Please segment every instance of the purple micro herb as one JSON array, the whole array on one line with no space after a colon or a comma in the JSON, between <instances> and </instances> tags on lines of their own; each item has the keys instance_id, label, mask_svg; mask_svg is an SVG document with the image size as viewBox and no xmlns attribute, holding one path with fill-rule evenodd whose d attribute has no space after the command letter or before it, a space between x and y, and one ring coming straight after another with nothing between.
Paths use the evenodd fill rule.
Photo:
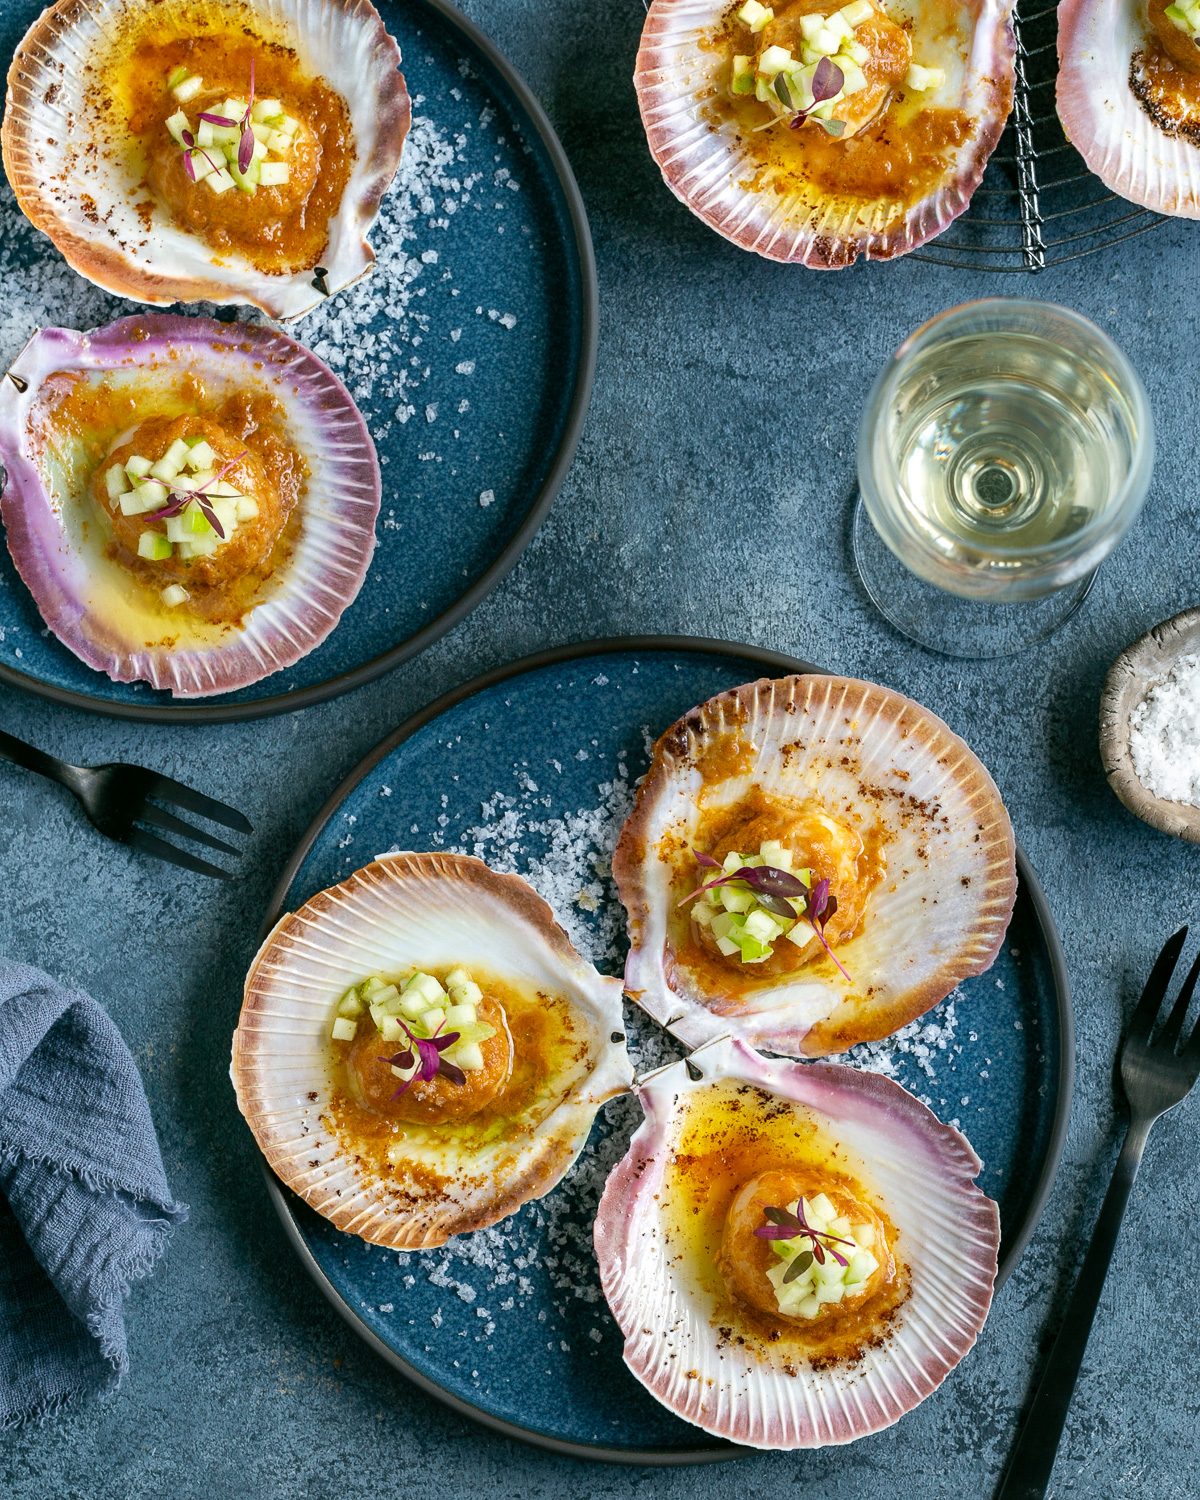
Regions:
<instances>
[{"instance_id":1,"label":"purple micro herb","mask_svg":"<svg viewBox=\"0 0 1200 1500\"><path fill-rule=\"evenodd\" d=\"M458 1086L466 1082L464 1071L445 1060L440 1054L459 1040L460 1032L440 1033L440 1026L432 1038L418 1038L401 1019L399 1023L409 1040L410 1045L386 1061L390 1065L404 1069L415 1066L415 1070L410 1077L403 1081L392 1097L400 1097L415 1081L427 1082L442 1074Z\"/></svg>"},{"instance_id":2,"label":"purple micro herb","mask_svg":"<svg viewBox=\"0 0 1200 1500\"><path fill-rule=\"evenodd\" d=\"M226 533L211 504L211 498L206 494L208 486L217 482L247 455L248 449L223 465L211 479L195 491L175 492L167 482L155 476L148 476L142 483L151 482L162 485L167 493L167 503L160 509L146 516L147 521L163 520L179 515L192 500L196 501L202 513L222 540L226 540Z\"/></svg>"},{"instance_id":3,"label":"purple micro herb","mask_svg":"<svg viewBox=\"0 0 1200 1500\"><path fill-rule=\"evenodd\" d=\"M180 132L182 142L185 148L184 153L184 164L186 173L191 181L196 182L195 170L192 160L193 151L204 157L213 171L219 170L218 166L203 148L197 147L193 133L189 129L185 129Z\"/></svg>"},{"instance_id":4,"label":"purple micro herb","mask_svg":"<svg viewBox=\"0 0 1200 1500\"><path fill-rule=\"evenodd\" d=\"M739 881L747 885L753 890L761 905L781 916L795 918L797 913L786 898L807 898L808 888L795 875L773 866L764 865L757 867L744 866L706 882L682 898L679 905L683 905L706 891ZM709 856L696 853L697 862L708 868L723 869L722 864Z\"/></svg>"},{"instance_id":5,"label":"purple micro herb","mask_svg":"<svg viewBox=\"0 0 1200 1500\"><path fill-rule=\"evenodd\" d=\"M255 63L252 56L250 70L250 86L247 107L241 122L242 130L238 151L238 166L241 173L246 174L252 161L256 140L252 127L251 118L255 95Z\"/></svg>"},{"instance_id":6,"label":"purple micro herb","mask_svg":"<svg viewBox=\"0 0 1200 1500\"><path fill-rule=\"evenodd\" d=\"M232 128L237 126L239 121L225 116L207 112L201 112L198 117L199 121L226 128Z\"/></svg>"},{"instance_id":7,"label":"purple micro herb","mask_svg":"<svg viewBox=\"0 0 1200 1500\"><path fill-rule=\"evenodd\" d=\"M847 1245L857 1249L855 1242L832 1234L827 1231L812 1229L805 1217L803 1196L798 1201L796 1210L770 1206L764 1207L763 1214L767 1222L752 1231L756 1237L767 1240L792 1240L804 1236L811 1242L811 1248L793 1257L783 1278L785 1284L804 1272L815 1259L817 1264L824 1264L827 1253L844 1269L849 1261L835 1249L833 1245Z\"/></svg>"},{"instance_id":8,"label":"purple micro herb","mask_svg":"<svg viewBox=\"0 0 1200 1500\"><path fill-rule=\"evenodd\" d=\"M830 893L828 879L821 879L808 896L806 916L818 939L837 968L848 982L852 982L848 973L835 954L825 935L825 925L837 910L837 898Z\"/></svg>"},{"instance_id":9,"label":"purple micro herb","mask_svg":"<svg viewBox=\"0 0 1200 1500\"><path fill-rule=\"evenodd\" d=\"M789 122L790 129L798 129L803 125L817 106L837 96L844 87L845 79L842 71L829 57L823 56L817 64L811 82L813 101L807 109L799 110ZM844 129L844 121L822 121L820 121L830 135L840 135ZM791 107L790 93L787 98L779 97L786 107Z\"/></svg>"},{"instance_id":10,"label":"purple micro herb","mask_svg":"<svg viewBox=\"0 0 1200 1500\"><path fill-rule=\"evenodd\" d=\"M704 883L684 896L677 905L683 906L709 890L740 881L751 889L759 906L785 919L795 920L802 916L811 924L814 933L842 975L851 983L850 976L837 958L824 933L825 925L837 910L837 899L830 892L829 879L823 879L811 890L795 874L770 865L755 867L743 866ZM708 854L693 849L693 855L703 868L724 870L721 863ZM803 902L802 912L797 910L795 902Z\"/></svg>"}]
</instances>

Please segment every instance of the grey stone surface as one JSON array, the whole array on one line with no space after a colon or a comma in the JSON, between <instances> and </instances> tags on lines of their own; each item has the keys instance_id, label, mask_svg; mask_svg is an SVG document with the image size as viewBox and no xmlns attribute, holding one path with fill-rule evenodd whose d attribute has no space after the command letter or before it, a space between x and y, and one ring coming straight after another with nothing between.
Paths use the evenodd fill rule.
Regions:
<instances>
[{"instance_id":1,"label":"grey stone surface","mask_svg":"<svg viewBox=\"0 0 1200 1500\"><path fill-rule=\"evenodd\" d=\"M1116 1148L1110 1067L1123 1013L1164 935L1197 911L1199 851L1139 825L1106 789L1095 738L1102 675L1120 646L1197 598L1195 448L1197 294L1179 274L1197 253L1197 227L1179 223L1074 266L1014 282L905 262L822 276L761 263L718 240L669 197L644 149L630 82L641 7L561 0L552 13L514 0L473 0L471 11L524 72L559 128L589 205L601 271L602 333L596 393L578 459L548 522L513 575L471 619L421 659L348 699L262 724L168 729L121 725L0 691L0 723L71 759L143 761L208 786L247 811L259 828L243 881L220 888L189 882L98 839L56 790L0 766L0 948L88 987L118 1019L144 1072L173 1185L193 1211L161 1271L132 1297L132 1373L115 1399L75 1410L47 1427L0 1439L0 1493L18 1500L176 1496L334 1497L348 1494L523 1497L835 1492L840 1500L899 1493L970 1498L991 1493L1044 1335L1054 1325ZM227 1081L228 1042L263 906L290 848L335 783L384 732L445 688L519 653L589 635L660 630L739 637L894 685L922 699L968 737L995 774L1060 922L1076 994L1078 1088L1064 1166L1039 1232L997 1303L977 1350L925 1406L897 1428L845 1451L760 1457L695 1472L645 1472L581 1465L517 1446L470 1426L415 1391L354 1340L290 1257ZM945 305L997 291L1062 301L1095 319L1121 342L1145 376L1159 426L1159 454L1149 506L1077 619L1026 657L981 666L936 659L892 634L862 597L848 565L846 526L856 416L871 376L905 331ZM1056 1496L1185 1499L1200 1494L1200 1323L1196 1318L1199 1098L1157 1128L1110 1278L1052 1488Z\"/></svg>"}]
</instances>

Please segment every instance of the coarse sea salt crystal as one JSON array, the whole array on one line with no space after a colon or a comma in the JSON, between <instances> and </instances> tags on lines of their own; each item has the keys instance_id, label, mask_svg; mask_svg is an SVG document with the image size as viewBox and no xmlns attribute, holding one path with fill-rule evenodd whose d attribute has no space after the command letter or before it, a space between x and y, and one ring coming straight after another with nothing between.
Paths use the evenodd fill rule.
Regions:
<instances>
[{"instance_id":1,"label":"coarse sea salt crystal","mask_svg":"<svg viewBox=\"0 0 1200 1500\"><path fill-rule=\"evenodd\" d=\"M1136 776L1151 794L1167 800L1200 806L1200 654L1181 657L1164 677L1155 683L1131 714L1129 745Z\"/></svg>"}]
</instances>

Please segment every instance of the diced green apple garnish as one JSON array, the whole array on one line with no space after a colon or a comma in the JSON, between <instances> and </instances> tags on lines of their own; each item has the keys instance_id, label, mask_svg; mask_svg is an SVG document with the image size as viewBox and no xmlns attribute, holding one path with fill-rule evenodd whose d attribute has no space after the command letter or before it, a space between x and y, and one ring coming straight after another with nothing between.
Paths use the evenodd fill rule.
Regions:
<instances>
[{"instance_id":1,"label":"diced green apple garnish","mask_svg":"<svg viewBox=\"0 0 1200 1500\"><path fill-rule=\"evenodd\" d=\"M913 63L909 67L904 86L912 92L925 93L939 88L945 83L946 77L945 71L939 68L929 68Z\"/></svg>"},{"instance_id":2,"label":"diced green apple garnish","mask_svg":"<svg viewBox=\"0 0 1200 1500\"><path fill-rule=\"evenodd\" d=\"M189 120L185 112L178 111L167 119L165 123L168 131L180 146L184 146L183 132L189 130Z\"/></svg>"},{"instance_id":3,"label":"diced green apple garnish","mask_svg":"<svg viewBox=\"0 0 1200 1500\"><path fill-rule=\"evenodd\" d=\"M188 102L201 92L203 85L203 78L198 75L188 75L171 89L172 95L176 101L182 104Z\"/></svg>"},{"instance_id":4,"label":"diced green apple garnish","mask_svg":"<svg viewBox=\"0 0 1200 1500\"><path fill-rule=\"evenodd\" d=\"M477 1004L483 1000L483 991L465 968L454 968L443 983L426 971L417 970L395 985L374 975L343 993L337 1004L330 1034L338 1040L338 1021L356 1021L366 1009L385 1042L403 1042L409 1032L419 1038L455 1032L458 1039L444 1050L447 1060L465 1072L480 1070L486 1065L481 1045L495 1035L495 1028L478 1020ZM403 1078L412 1073L393 1067L393 1071Z\"/></svg>"},{"instance_id":5,"label":"diced green apple garnish","mask_svg":"<svg viewBox=\"0 0 1200 1500\"><path fill-rule=\"evenodd\" d=\"M758 0L746 0L737 13L737 18L753 32L758 32L764 29L773 18L774 12L772 8L763 4Z\"/></svg>"},{"instance_id":6,"label":"diced green apple garnish","mask_svg":"<svg viewBox=\"0 0 1200 1500\"><path fill-rule=\"evenodd\" d=\"M754 93L755 81L755 73L753 59L747 55L736 55L733 60L731 85L733 93L737 95L747 95Z\"/></svg>"},{"instance_id":7,"label":"diced green apple garnish","mask_svg":"<svg viewBox=\"0 0 1200 1500\"><path fill-rule=\"evenodd\" d=\"M773 45L764 49L759 58L757 71L760 76L766 78L772 78L780 72L794 63L795 59L789 49L778 45Z\"/></svg>"},{"instance_id":8,"label":"diced green apple garnish","mask_svg":"<svg viewBox=\"0 0 1200 1500\"><path fill-rule=\"evenodd\" d=\"M1179 29L1183 31L1194 39L1200 35L1200 0L1181 0L1181 3L1173 3L1165 7L1164 15Z\"/></svg>"},{"instance_id":9,"label":"diced green apple garnish","mask_svg":"<svg viewBox=\"0 0 1200 1500\"><path fill-rule=\"evenodd\" d=\"M138 552L139 557L151 561L164 561L172 555L172 545L168 538L161 532L150 530L144 530L139 537Z\"/></svg>"}]
</instances>

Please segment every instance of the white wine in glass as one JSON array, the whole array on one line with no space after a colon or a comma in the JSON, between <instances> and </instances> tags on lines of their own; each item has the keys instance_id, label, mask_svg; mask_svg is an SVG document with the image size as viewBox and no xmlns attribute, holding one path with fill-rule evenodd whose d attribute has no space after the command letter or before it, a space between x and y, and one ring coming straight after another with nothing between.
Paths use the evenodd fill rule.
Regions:
<instances>
[{"instance_id":1,"label":"white wine in glass","mask_svg":"<svg viewBox=\"0 0 1200 1500\"><path fill-rule=\"evenodd\" d=\"M1096 569L1136 519L1146 496L1153 462L1153 425L1145 391L1135 370L1119 349L1091 322L1066 308L1014 299L991 299L951 309L922 326L899 348L872 389L860 426L857 467L864 517L856 517L855 549L861 575L877 606L905 633L939 650L970 656L1001 656L1049 633L1081 603Z\"/></svg>"}]
</instances>

